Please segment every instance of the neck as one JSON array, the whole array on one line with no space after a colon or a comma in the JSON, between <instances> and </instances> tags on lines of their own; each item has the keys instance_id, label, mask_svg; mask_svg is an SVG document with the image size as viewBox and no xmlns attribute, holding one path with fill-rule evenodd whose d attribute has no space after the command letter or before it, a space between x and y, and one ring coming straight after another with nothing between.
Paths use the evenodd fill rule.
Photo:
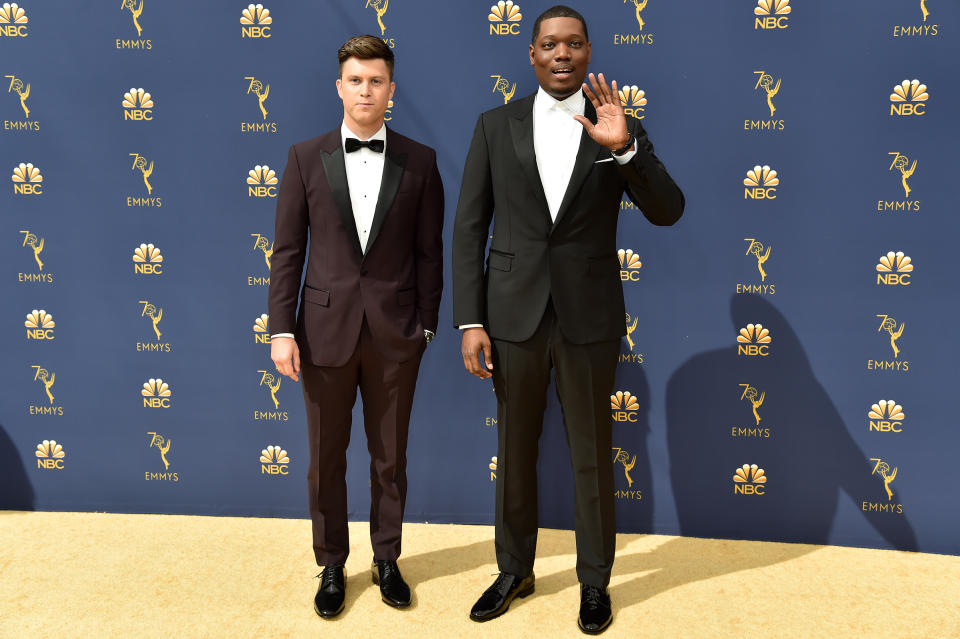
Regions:
<instances>
[{"instance_id":1,"label":"neck","mask_svg":"<svg viewBox=\"0 0 960 639\"><path fill-rule=\"evenodd\" d=\"M560 94L552 92L548 89L541 86L541 88L549 95L558 101L562 101L574 95L581 90L580 88L568 93L564 94Z\"/></svg>"},{"instance_id":2,"label":"neck","mask_svg":"<svg viewBox=\"0 0 960 639\"><path fill-rule=\"evenodd\" d=\"M379 118L374 124L366 125L361 125L351 118L345 115L344 122L348 129L359 136L363 140L367 140L369 139L380 130L384 123L383 117Z\"/></svg>"}]
</instances>

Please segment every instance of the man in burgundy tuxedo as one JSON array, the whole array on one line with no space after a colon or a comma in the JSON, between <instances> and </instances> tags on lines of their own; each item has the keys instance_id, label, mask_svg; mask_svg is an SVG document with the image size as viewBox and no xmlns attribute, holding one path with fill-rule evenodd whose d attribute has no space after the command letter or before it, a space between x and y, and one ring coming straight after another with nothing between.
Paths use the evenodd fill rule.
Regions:
<instances>
[{"instance_id":1,"label":"man in burgundy tuxedo","mask_svg":"<svg viewBox=\"0 0 960 639\"><path fill-rule=\"evenodd\" d=\"M370 534L374 557L373 582L379 584L383 601L398 608L410 604L410 591L397 568L406 493L406 447L414 390L423 351L437 329L442 286L442 254L443 190L434 150L386 128L383 116L396 87L392 80L394 54L380 39L370 35L352 38L338 50L340 73L336 88L345 108L342 125L324 135L291 146L279 193L269 295L272 358L279 372L296 381L302 371L310 443L309 501L316 561L323 569L314 607L321 617L334 617L342 611L345 594L344 564L349 552L345 472L353 404L359 387L370 456Z\"/></svg>"}]
</instances>

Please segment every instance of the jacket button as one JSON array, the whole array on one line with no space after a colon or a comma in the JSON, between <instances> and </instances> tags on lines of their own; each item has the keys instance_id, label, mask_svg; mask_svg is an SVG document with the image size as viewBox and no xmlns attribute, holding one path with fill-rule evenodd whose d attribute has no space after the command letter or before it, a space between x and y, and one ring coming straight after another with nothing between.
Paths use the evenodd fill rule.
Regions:
<instances>
[{"instance_id":1,"label":"jacket button","mask_svg":"<svg viewBox=\"0 0 960 639\"><path fill-rule=\"evenodd\" d=\"M367 270L365 269L361 269L360 271L360 275L362 276L366 276L367 274Z\"/></svg>"}]
</instances>

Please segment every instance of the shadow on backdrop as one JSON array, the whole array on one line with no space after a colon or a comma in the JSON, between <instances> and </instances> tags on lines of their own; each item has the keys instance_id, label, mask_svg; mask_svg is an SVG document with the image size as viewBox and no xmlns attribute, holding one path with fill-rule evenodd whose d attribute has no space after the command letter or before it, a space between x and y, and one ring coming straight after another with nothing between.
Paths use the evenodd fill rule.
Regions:
<instances>
[{"instance_id":1,"label":"shadow on backdrop","mask_svg":"<svg viewBox=\"0 0 960 639\"><path fill-rule=\"evenodd\" d=\"M0 426L0 488L0 510L34 510L35 494L27 476L26 470L15 446L1 423Z\"/></svg>"},{"instance_id":2,"label":"shadow on backdrop","mask_svg":"<svg viewBox=\"0 0 960 639\"><path fill-rule=\"evenodd\" d=\"M896 512L898 503L895 479L871 462L853 440L831 400L817 380L798 337L784 317L768 300L743 294L730 300L733 325L728 345L693 357L674 373L667 386L667 436L671 479L681 535L828 544L841 490L849 495L865 518L892 548L916 550L916 535L905 516ZM764 325L771 337L768 356L739 355L735 339L739 331L751 323ZM766 483L734 482L734 473L746 463L765 470ZM864 501L886 511L863 512ZM742 491L761 491L765 494L736 494L735 487Z\"/></svg>"}]
</instances>

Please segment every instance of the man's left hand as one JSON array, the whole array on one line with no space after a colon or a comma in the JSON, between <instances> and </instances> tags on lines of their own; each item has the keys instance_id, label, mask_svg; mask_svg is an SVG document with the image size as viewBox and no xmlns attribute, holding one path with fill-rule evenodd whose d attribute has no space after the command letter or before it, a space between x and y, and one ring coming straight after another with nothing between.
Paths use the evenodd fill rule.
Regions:
<instances>
[{"instance_id":1,"label":"man's left hand","mask_svg":"<svg viewBox=\"0 0 960 639\"><path fill-rule=\"evenodd\" d=\"M628 129L625 115L621 104L616 81L612 82L612 88L608 85L602 73L597 77L591 72L588 77L593 88L584 83L583 90L594 106L597 114L597 123L593 124L590 120L583 116L573 116L577 121L581 123L590 137L599 144L613 151L620 149L630 140L630 134Z\"/></svg>"}]
</instances>

